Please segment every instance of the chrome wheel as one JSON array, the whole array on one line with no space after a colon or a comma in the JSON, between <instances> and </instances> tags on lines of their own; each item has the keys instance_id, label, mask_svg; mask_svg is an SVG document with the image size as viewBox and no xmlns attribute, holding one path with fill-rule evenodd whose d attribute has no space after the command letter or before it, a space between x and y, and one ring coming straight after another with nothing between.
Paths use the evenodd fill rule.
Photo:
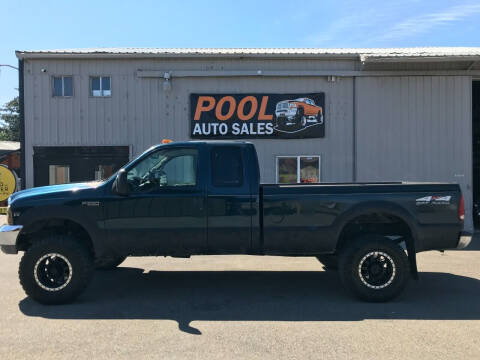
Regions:
<instances>
[{"instance_id":1,"label":"chrome wheel","mask_svg":"<svg viewBox=\"0 0 480 360\"><path fill-rule=\"evenodd\" d=\"M35 264L34 271L34 277L37 284L39 286L43 289L49 291L59 291L66 287L71 281L73 272L71 264L65 256L57 253L44 254Z\"/></svg>"},{"instance_id":2,"label":"chrome wheel","mask_svg":"<svg viewBox=\"0 0 480 360\"><path fill-rule=\"evenodd\" d=\"M360 279L364 285L370 288L378 290L378 289L382 289L390 285L395 278L396 270L395 264L393 260L387 253L379 251L374 251L366 254L361 260L358 266L358 272Z\"/></svg>"}]
</instances>

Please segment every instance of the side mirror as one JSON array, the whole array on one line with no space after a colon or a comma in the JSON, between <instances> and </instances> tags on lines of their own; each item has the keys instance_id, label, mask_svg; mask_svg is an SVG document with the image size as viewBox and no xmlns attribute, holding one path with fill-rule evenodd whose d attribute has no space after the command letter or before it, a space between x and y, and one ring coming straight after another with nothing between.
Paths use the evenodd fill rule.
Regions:
<instances>
[{"instance_id":1,"label":"side mirror","mask_svg":"<svg viewBox=\"0 0 480 360\"><path fill-rule=\"evenodd\" d=\"M116 193L116 194L124 196L128 195L128 191L127 174L124 169L120 169L117 174L116 178L112 186L112 192Z\"/></svg>"}]
</instances>

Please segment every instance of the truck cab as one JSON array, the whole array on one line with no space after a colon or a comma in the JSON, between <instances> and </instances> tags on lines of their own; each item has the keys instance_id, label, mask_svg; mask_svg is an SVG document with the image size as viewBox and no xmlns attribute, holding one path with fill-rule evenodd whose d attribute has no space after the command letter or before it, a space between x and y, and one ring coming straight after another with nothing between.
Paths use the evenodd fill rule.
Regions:
<instances>
[{"instance_id":1,"label":"truck cab","mask_svg":"<svg viewBox=\"0 0 480 360\"><path fill-rule=\"evenodd\" d=\"M252 249L252 224L258 215L258 202L259 176L256 155L252 144L224 142L197 142L175 143L151 149L119 172L119 176L113 182L110 190L107 185L105 204L105 229L107 233L110 251L117 249L128 249L128 253L140 255L188 255L204 253L246 253Z\"/></svg>"}]
</instances>

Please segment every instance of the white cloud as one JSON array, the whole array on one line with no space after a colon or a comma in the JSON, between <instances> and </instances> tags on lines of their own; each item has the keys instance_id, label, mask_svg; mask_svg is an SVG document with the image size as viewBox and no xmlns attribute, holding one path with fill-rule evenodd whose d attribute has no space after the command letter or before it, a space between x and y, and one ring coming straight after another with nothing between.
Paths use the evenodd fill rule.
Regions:
<instances>
[{"instance_id":1,"label":"white cloud","mask_svg":"<svg viewBox=\"0 0 480 360\"><path fill-rule=\"evenodd\" d=\"M480 4L465 4L451 7L445 10L433 13L416 16L400 22L396 24L379 38L383 40L389 40L408 37L421 33L423 33L435 27L458 21L475 14L480 13Z\"/></svg>"},{"instance_id":2,"label":"white cloud","mask_svg":"<svg viewBox=\"0 0 480 360\"><path fill-rule=\"evenodd\" d=\"M307 35L305 41L309 44L316 46L337 45L339 41L342 43L349 42L362 43L367 38L378 35L378 29L385 28L386 24L391 23L391 18L393 14L397 14L405 4L405 0L401 1L386 1L380 6L376 5L377 2L370 2L366 1L362 2L355 1L350 3L346 8L348 14L336 18L325 15L324 18L330 20L326 26L325 25L321 31ZM407 3L415 2L417 0L408 0Z\"/></svg>"},{"instance_id":3,"label":"white cloud","mask_svg":"<svg viewBox=\"0 0 480 360\"><path fill-rule=\"evenodd\" d=\"M402 40L413 38L417 35L428 32L439 27L461 21L469 17L476 16L480 13L480 1L477 0L449 6L442 2L428 5L422 0L394 0L381 2L364 0L364 2L352 2L337 18L331 17L322 30L308 34L303 40L307 46L352 46L356 47L395 43L396 40ZM432 9L432 5L436 5L437 9Z\"/></svg>"}]
</instances>

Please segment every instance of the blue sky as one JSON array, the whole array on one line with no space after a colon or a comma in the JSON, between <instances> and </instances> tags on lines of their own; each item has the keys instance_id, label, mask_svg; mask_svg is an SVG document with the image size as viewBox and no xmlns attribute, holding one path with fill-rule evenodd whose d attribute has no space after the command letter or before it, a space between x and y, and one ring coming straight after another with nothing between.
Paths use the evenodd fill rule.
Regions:
<instances>
[{"instance_id":1,"label":"blue sky","mask_svg":"<svg viewBox=\"0 0 480 360\"><path fill-rule=\"evenodd\" d=\"M348 1L257 0L155 1L89 0L75 1L1 0L0 5L2 36L0 47L0 64L18 65L14 50L90 47L398 47L421 46L480 46L480 0L447 1L443 0L376 0ZM18 75L14 69L0 68L0 105L17 95Z\"/></svg>"}]
</instances>

